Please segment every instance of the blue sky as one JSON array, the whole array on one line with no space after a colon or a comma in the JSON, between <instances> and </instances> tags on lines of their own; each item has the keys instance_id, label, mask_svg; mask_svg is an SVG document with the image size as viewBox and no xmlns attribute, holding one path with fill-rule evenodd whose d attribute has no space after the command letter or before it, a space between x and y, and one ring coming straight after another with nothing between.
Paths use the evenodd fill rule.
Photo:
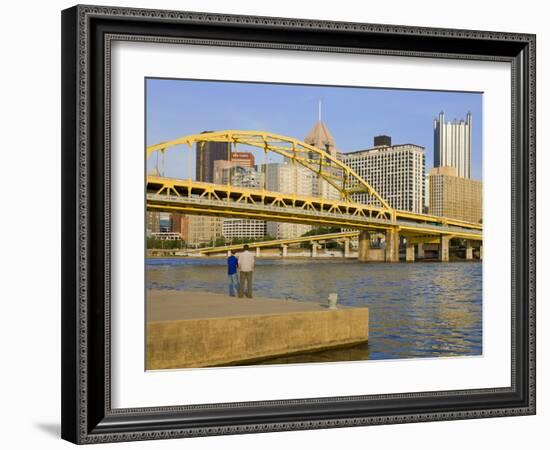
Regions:
<instances>
[{"instance_id":1,"label":"blue sky","mask_svg":"<svg viewBox=\"0 0 550 450\"><path fill-rule=\"evenodd\" d=\"M346 87L316 86L186 80L146 79L146 140L148 145L207 130L237 129L266 131L303 139L318 119L318 101L322 101L322 118L335 139L338 150L346 152L372 147L374 136L384 134L392 136L392 144L411 143L425 147L427 172L433 165L433 120L442 110L445 114L445 120L464 119L469 110L472 114L473 125L472 178L482 180L482 93L475 93ZM167 151L164 168L166 176L183 178L194 177L195 167L194 153L184 146ZM149 169L157 164L154 154L148 162ZM257 164L265 161L260 152L256 152ZM268 162L279 160L277 155L272 155Z\"/></svg>"}]
</instances>

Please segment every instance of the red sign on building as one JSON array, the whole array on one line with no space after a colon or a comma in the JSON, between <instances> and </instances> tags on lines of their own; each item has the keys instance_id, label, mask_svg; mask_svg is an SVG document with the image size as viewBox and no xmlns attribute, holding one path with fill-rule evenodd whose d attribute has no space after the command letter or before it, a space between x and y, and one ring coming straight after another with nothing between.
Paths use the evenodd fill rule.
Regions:
<instances>
[{"instance_id":1,"label":"red sign on building","mask_svg":"<svg viewBox=\"0 0 550 450\"><path fill-rule=\"evenodd\" d=\"M235 163L235 166L246 167L253 167L255 162L254 156L252 153L248 152L232 152L231 155L231 161Z\"/></svg>"}]
</instances>

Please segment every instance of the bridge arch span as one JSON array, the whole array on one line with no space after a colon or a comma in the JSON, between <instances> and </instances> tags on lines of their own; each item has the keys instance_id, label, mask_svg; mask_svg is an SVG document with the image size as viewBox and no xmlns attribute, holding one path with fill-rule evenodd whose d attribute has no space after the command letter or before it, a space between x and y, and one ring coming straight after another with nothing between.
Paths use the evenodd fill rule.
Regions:
<instances>
[{"instance_id":1,"label":"bridge arch span","mask_svg":"<svg viewBox=\"0 0 550 450\"><path fill-rule=\"evenodd\" d=\"M155 152L162 152L179 145L187 145L191 150L195 143L200 151L205 142L223 142L231 143L234 149L239 145L262 149L265 153L270 152L278 154L308 169L324 180L338 191L342 199L353 201L352 194L361 193L366 193L371 196L373 203L381 207L392 216L395 212L384 199L380 196L376 190L352 169L341 161L323 150L294 138L277 134L261 131L233 130L224 130L184 136L173 140L159 143L147 147L147 159Z\"/></svg>"}]
</instances>

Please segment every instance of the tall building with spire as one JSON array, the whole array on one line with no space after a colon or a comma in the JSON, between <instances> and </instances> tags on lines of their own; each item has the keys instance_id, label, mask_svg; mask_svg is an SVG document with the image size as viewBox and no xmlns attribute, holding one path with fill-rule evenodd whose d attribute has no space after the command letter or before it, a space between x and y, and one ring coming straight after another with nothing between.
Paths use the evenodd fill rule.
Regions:
<instances>
[{"instance_id":1,"label":"tall building with spire","mask_svg":"<svg viewBox=\"0 0 550 450\"><path fill-rule=\"evenodd\" d=\"M326 152L335 158L339 158L335 140L325 124L322 120L321 113L321 102L319 102L319 108L318 119L317 121L304 139L304 142ZM312 179L312 195L318 197L330 199L339 199L339 193L337 189L332 186L325 180L318 176L314 176ZM312 161L319 158L318 154L312 152L309 156Z\"/></svg>"},{"instance_id":2,"label":"tall building with spire","mask_svg":"<svg viewBox=\"0 0 550 450\"><path fill-rule=\"evenodd\" d=\"M313 127L309 132L305 138L304 142L327 152L332 156L336 157L337 153L335 140L328 129L325 123L320 120L318 120Z\"/></svg>"},{"instance_id":3,"label":"tall building with spire","mask_svg":"<svg viewBox=\"0 0 550 450\"><path fill-rule=\"evenodd\" d=\"M455 167L459 177L467 178L471 178L472 133L472 116L470 112L467 113L466 120L455 120L451 122L445 122L444 113L440 112L438 118L434 119L434 167L441 167L448 166Z\"/></svg>"}]
</instances>

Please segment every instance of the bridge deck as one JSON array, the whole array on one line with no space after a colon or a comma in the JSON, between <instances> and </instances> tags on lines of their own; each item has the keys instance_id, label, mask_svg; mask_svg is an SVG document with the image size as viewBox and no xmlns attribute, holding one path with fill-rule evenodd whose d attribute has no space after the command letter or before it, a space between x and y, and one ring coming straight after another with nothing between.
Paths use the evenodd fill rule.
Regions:
<instances>
[{"instance_id":1,"label":"bridge deck","mask_svg":"<svg viewBox=\"0 0 550 450\"><path fill-rule=\"evenodd\" d=\"M400 232L433 234L438 235L444 234L471 239L482 240L482 225L441 217L388 209L374 205L304 196L224 185L151 176L147 176L147 209L162 211L206 215L301 223L316 225L328 225L360 229L381 230L399 226Z\"/></svg>"},{"instance_id":2,"label":"bridge deck","mask_svg":"<svg viewBox=\"0 0 550 450\"><path fill-rule=\"evenodd\" d=\"M332 212L311 210L286 206L272 206L259 203L255 204L247 203L232 203L222 200L210 200L198 197L182 197L174 195L156 194L147 194L147 207L151 210L192 214L240 218L331 226L370 230L383 230L393 227L399 227L401 232L408 232L412 235L419 233L438 235L444 234L469 239L482 240L482 232L475 228L464 228L460 226L440 225L401 220L395 221L360 215L343 214L339 212Z\"/></svg>"},{"instance_id":3,"label":"bridge deck","mask_svg":"<svg viewBox=\"0 0 550 450\"><path fill-rule=\"evenodd\" d=\"M329 240L338 240L356 238L360 232L357 231L351 231L347 232L330 233L319 235L302 236L302 237L261 241L254 242L247 244L252 248L279 247L283 245L288 245L305 242L311 242ZM244 243L241 244L232 244L220 246L208 247L200 248L193 251L202 253L220 252L243 248Z\"/></svg>"}]
</instances>

